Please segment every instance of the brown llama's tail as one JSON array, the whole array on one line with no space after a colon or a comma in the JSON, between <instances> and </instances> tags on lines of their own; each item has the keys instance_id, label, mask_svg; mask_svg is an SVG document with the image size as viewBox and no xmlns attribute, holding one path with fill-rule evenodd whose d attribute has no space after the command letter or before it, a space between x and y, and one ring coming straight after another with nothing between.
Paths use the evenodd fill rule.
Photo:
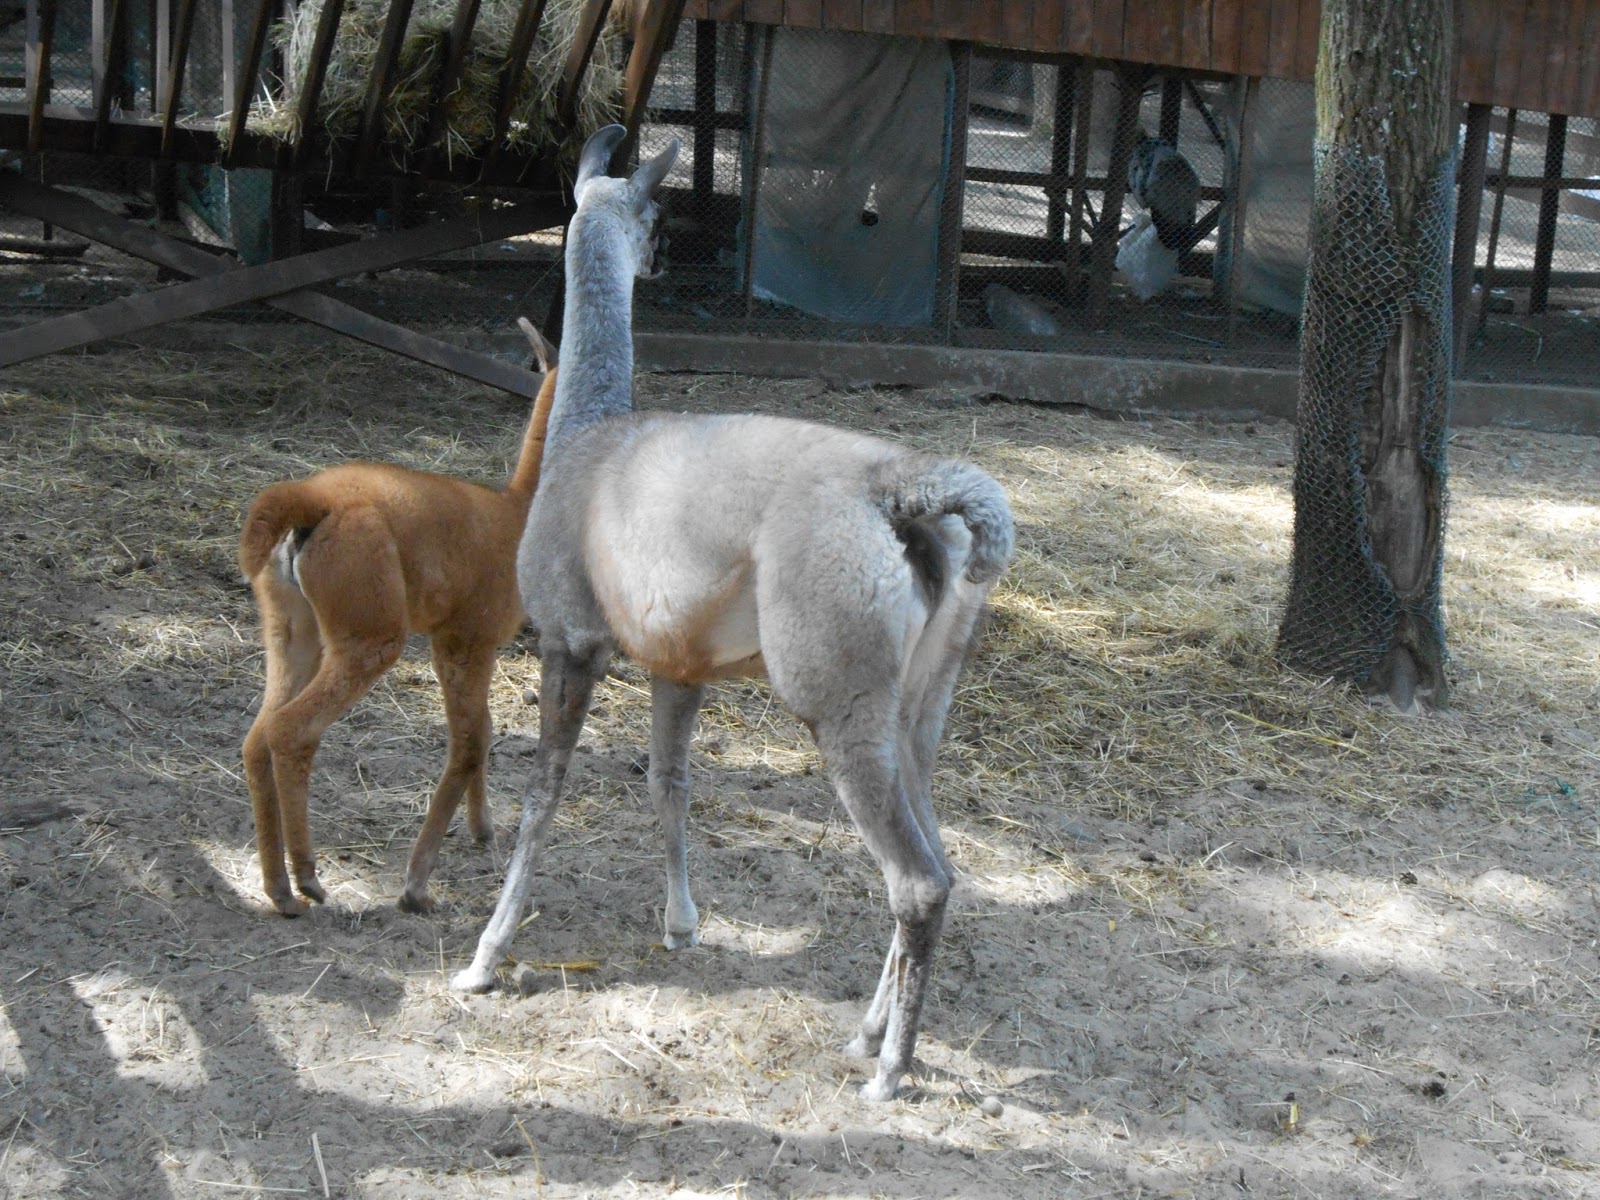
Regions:
<instances>
[{"instance_id":1,"label":"brown llama's tail","mask_svg":"<svg viewBox=\"0 0 1600 1200\"><path fill-rule=\"evenodd\" d=\"M241 570L247 579L253 579L267 563L275 547L289 530L314 528L330 511L328 503L297 482L285 482L271 485L258 494L247 512L240 541L238 559Z\"/></svg>"}]
</instances>

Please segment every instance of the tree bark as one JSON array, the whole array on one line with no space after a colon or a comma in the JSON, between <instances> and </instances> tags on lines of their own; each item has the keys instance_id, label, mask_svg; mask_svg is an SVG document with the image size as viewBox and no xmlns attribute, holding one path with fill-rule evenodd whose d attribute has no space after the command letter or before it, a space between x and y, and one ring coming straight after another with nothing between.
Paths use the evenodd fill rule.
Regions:
<instances>
[{"instance_id":1,"label":"tree bark","mask_svg":"<svg viewBox=\"0 0 1600 1200\"><path fill-rule=\"evenodd\" d=\"M1310 257L1306 292L1295 482L1296 523L1290 591L1279 642L1280 655L1288 664L1356 681L1408 712L1442 708L1448 699L1440 602L1446 434L1450 396L1450 275L1456 110L1452 97L1455 25L1452 0L1323 0L1320 55L1316 75L1317 147Z\"/></svg>"}]
</instances>

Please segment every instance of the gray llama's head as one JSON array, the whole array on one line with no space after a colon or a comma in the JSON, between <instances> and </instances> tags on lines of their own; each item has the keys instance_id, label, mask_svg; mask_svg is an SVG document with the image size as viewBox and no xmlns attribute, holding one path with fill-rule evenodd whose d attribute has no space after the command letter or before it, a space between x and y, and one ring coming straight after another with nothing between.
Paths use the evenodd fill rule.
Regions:
<instances>
[{"instance_id":1,"label":"gray llama's head","mask_svg":"<svg viewBox=\"0 0 1600 1200\"><path fill-rule=\"evenodd\" d=\"M660 153L640 165L629 179L607 175L609 163L626 132L621 124L605 126L589 137L581 154L574 191L577 208L573 224L601 220L622 231L633 265L633 275L650 278L655 268L658 207L653 197L679 154L680 142L674 137Z\"/></svg>"}]
</instances>

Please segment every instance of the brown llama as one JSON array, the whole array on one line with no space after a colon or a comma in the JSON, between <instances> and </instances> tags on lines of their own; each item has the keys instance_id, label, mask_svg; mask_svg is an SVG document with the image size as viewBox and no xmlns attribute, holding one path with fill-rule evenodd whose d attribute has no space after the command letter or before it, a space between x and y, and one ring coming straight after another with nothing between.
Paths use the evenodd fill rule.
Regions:
<instances>
[{"instance_id":1,"label":"brown llama","mask_svg":"<svg viewBox=\"0 0 1600 1200\"><path fill-rule=\"evenodd\" d=\"M445 830L464 795L469 829L479 843L493 841L484 785L491 730L488 696L497 650L515 635L525 620L516 582L516 550L540 474L556 376L554 352L530 323L521 322L545 373L511 478L502 490L390 464L351 462L265 488L250 505L241 537L238 563L254 591L266 657L266 682L261 708L243 744L244 767L252 800L264 889L279 914L295 917L308 911L307 900L325 902L308 827L307 795L313 759L325 730L347 712L399 658L410 632L428 634L448 724L448 758L410 857L398 907L412 913L433 907L427 886ZM292 889L284 860L286 846L295 881Z\"/></svg>"}]
</instances>

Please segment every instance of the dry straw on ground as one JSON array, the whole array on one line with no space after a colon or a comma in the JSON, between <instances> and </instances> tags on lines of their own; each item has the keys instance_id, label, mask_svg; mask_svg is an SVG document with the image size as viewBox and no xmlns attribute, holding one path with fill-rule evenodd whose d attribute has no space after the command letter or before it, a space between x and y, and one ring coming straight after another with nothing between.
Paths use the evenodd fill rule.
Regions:
<instances>
[{"instance_id":1,"label":"dry straw on ground","mask_svg":"<svg viewBox=\"0 0 1600 1200\"><path fill-rule=\"evenodd\" d=\"M439 695L420 644L324 742L311 801L332 904L299 923L265 915L237 751L262 682L253 618L232 557L243 507L263 484L355 456L501 480L526 415L519 403L349 345L256 336L233 347L223 326L188 348L60 356L13 371L0 387L0 543L6 547L0 681L0 922L27 935L0 940L0 1195L233 1195L514 1196L1235 1196L1586 1196L1600 1167L1597 797L1600 793L1600 451L1592 440L1503 431L1457 432L1446 578L1456 711L1408 721L1326 682L1283 674L1271 652L1287 557L1291 429L1275 423L1140 422L931 394L713 376L643 377L642 407L782 413L837 421L982 462L1010 491L1021 542L954 705L935 793L961 879L907 1098L876 1109L854 1099L860 1067L835 1051L874 981L885 932L880 878L834 801L807 737L758 683L716 690L695 741L692 863L706 946L671 956L658 950L659 844L638 768L647 740L647 680L620 662L596 704L505 992L461 1001L443 981L468 955L498 886L500 861L452 836L435 877L439 914L404 918L391 905L444 745ZM524 640L507 649L495 681L491 806L505 836L533 746L537 663Z\"/></svg>"}]
</instances>

